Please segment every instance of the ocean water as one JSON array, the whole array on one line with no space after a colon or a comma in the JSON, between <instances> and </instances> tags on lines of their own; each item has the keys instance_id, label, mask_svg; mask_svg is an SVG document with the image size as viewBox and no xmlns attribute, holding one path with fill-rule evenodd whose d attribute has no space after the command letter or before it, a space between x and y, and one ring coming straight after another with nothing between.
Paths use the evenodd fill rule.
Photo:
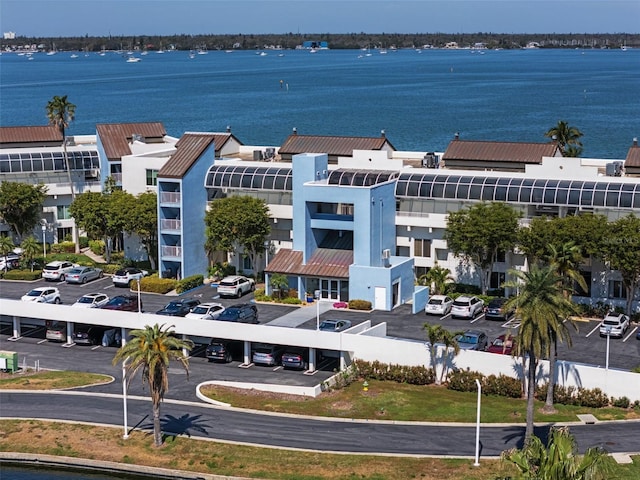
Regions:
<instances>
[{"instance_id":1,"label":"ocean water","mask_svg":"<svg viewBox=\"0 0 640 480\"><path fill-rule=\"evenodd\" d=\"M224 131L228 126L245 145L280 145L295 127L300 135L378 136L382 130L397 150L444 151L457 131L462 139L475 140L545 142L544 133L561 119L583 131L584 157L620 159L625 157L634 137L640 137L640 50L565 50L486 50L484 54L467 50L391 50L385 55L354 50L298 51L267 51L264 56L255 51L214 52L189 58L188 52L149 53L136 63L127 63L122 54L108 52L103 56L78 52L78 58L71 58L71 52L60 52L55 55L35 54L32 61L12 53L0 55L0 126L47 124L45 105L55 95L66 95L76 106L76 116L67 134L93 134L97 123L161 121L171 136L180 136L187 131Z\"/></svg>"}]
</instances>

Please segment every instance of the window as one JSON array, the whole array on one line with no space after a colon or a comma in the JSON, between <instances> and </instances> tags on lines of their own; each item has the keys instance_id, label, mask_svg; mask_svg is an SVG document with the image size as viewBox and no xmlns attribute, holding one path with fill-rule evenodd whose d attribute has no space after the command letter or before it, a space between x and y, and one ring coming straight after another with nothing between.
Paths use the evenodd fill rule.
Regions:
<instances>
[{"instance_id":1,"label":"window","mask_svg":"<svg viewBox=\"0 0 640 480\"><path fill-rule=\"evenodd\" d=\"M591 271L580 271L580 274L584 280L587 287L586 291L576 282L574 282L574 289L577 296L581 296L590 297L591 295Z\"/></svg>"},{"instance_id":2,"label":"window","mask_svg":"<svg viewBox=\"0 0 640 480\"><path fill-rule=\"evenodd\" d=\"M416 279L420 279L422 276L427 274L430 269L430 267L415 266L414 269L415 273L415 277Z\"/></svg>"},{"instance_id":3,"label":"window","mask_svg":"<svg viewBox=\"0 0 640 480\"><path fill-rule=\"evenodd\" d=\"M622 281L618 280L610 280L608 287L608 298L625 299L626 297L626 292Z\"/></svg>"},{"instance_id":4,"label":"window","mask_svg":"<svg viewBox=\"0 0 640 480\"><path fill-rule=\"evenodd\" d=\"M504 250L498 250L496 253L496 257L495 261L501 263L505 263L506 261L506 251Z\"/></svg>"},{"instance_id":5,"label":"window","mask_svg":"<svg viewBox=\"0 0 640 480\"><path fill-rule=\"evenodd\" d=\"M146 171L146 185L149 186L157 186L157 180L158 170L154 170L148 169Z\"/></svg>"},{"instance_id":6,"label":"window","mask_svg":"<svg viewBox=\"0 0 640 480\"><path fill-rule=\"evenodd\" d=\"M427 239L414 239L414 256L421 257L431 257L431 240Z\"/></svg>"},{"instance_id":7,"label":"window","mask_svg":"<svg viewBox=\"0 0 640 480\"><path fill-rule=\"evenodd\" d=\"M490 283L489 288L492 289L498 289L502 288L502 287L505 282L505 273L503 272L492 272L490 278Z\"/></svg>"},{"instance_id":8,"label":"window","mask_svg":"<svg viewBox=\"0 0 640 480\"><path fill-rule=\"evenodd\" d=\"M71 218L70 214L69 213L69 206L67 205L58 205L57 208L57 219L60 220L66 220Z\"/></svg>"},{"instance_id":9,"label":"window","mask_svg":"<svg viewBox=\"0 0 640 480\"><path fill-rule=\"evenodd\" d=\"M245 256L244 258L243 256L242 266L243 270L253 270L251 259L249 256Z\"/></svg>"}]
</instances>

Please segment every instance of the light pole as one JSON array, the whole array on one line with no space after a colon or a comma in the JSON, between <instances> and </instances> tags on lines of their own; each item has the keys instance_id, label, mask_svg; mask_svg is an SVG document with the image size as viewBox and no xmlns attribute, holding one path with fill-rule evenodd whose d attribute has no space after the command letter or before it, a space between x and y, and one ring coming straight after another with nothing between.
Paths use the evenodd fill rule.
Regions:
<instances>
[{"instance_id":1,"label":"light pole","mask_svg":"<svg viewBox=\"0 0 640 480\"><path fill-rule=\"evenodd\" d=\"M47 227L46 220L42 219L41 221L41 225L43 240L43 252L44 258L46 261L46 229Z\"/></svg>"},{"instance_id":2,"label":"light pole","mask_svg":"<svg viewBox=\"0 0 640 480\"><path fill-rule=\"evenodd\" d=\"M124 427L123 435L123 439L129 439L128 429L128 425L127 396L126 371L126 365L128 358L123 360L122 367L122 375L123 397L123 429Z\"/></svg>"},{"instance_id":3,"label":"light pole","mask_svg":"<svg viewBox=\"0 0 640 480\"><path fill-rule=\"evenodd\" d=\"M480 423L481 401L481 385L479 380L475 379L478 391L477 398L477 410L476 433L476 440L475 457L475 461L474 466L480 466L479 460L480 442Z\"/></svg>"},{"instance_id":4,"label":"light pole","mask_svg":"<svg viewBox=\"0 0 640 480\"><path fill-rule=\"evenodd\" d=\"M316 318L317 322L316 329L319 330L320 320L319 322L320 311L319 307L320 295L320 290L315 290L314 295L316 302Z\"/></svg>"},{"instance_id":5,"label":"light pole","mask_svg":"<svg viewBox=\"0 0 640 480\"><path fill-rule=\"evenodd\" d=\"M610 338L611 328L610 326L606 326L606 334L607 338L606 347L606 359L605 370L608 371L609 367L609 362L610 342Z\"/></svg>"}]
</instances>

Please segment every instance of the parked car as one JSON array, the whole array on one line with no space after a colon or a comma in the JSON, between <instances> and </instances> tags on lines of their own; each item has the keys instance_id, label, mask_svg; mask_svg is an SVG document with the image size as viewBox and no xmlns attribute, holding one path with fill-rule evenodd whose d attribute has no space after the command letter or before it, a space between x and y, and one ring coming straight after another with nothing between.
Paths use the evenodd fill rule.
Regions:
<instances>
[{"instance_id":1,"label":"parked car","mask_svg":"<svg viewBox=\"0 0 640 480\"><path fill-rule=\"evenodd\" d=\"M155 312L156 314L161 315L172 316L185 317L190 311L201 303L198 299L182 299L176 300L170 302L161 309Z\"/></svg>"},{"instance_id":2,"label":"parked car","mask_svg":"<svg viewBox=\"0 0 640 480\"><path fill-rule=\"evenodd\" d=\"M66 275L73 269L78 266L68 261L54 261L49 263L44 266L42 272L42 276L45 280L50 281L65 281Z\"/></svg>"},{"instance_id":3,"label":"parked car","mask_svg":"<svg viewBox=\"0 0 640 480\"><path fill-rule=\"evenodd\" d=\"M477 330L467 330L461 334L457 335L455 338L461 350L472 350L483 351L487 349L488 343L488 339L487 334L481 331Z\"/></svg>"},{"instance_id":4,"label":"parked car","mask_svg":"<svg viewBox=\"0 0 640 480\"><path fill-rule=\"evenodd\" d=\"M226 307L224 311L218 315L217 320L221 321L225 321L256 324L259 323L257 307L252 304L247 303L243 304L239 304Z\"/></svg>"},{"instance_id":5,"label":"parked car","mask_svg":"<svg viewBox=\"0 0 640 480\"><path fill-rule=\"evenodd\" d=\"M51 341L62 342L66 341L67 329L67 322L61 321L47 320L45 323L46 327L45 336L46 340Z\"/></svg>"},{"instance_id":6,"label":"parked car","mask_svg":"<svg viewBox=\"0 0 640 480\"><path fill-rule=\"evenodd\" d=\"M122 346L122 342L121 329L119 328L112 328L105 331L102 338L101 345L104 347L109 347L113 346L118 347Z\"/></svg>"},{"instance_id":7,"label":"parked car","mask_svg":"<svg viewBox=\"0 0 640 480\"><path fill-rule=\"evenodd\" d=\"M241 350L242 342L224 339L217 339L213 338L206 349L206 357L209 362L218 361L222 361L229 364L233 359L233 356Z\"/></svg>"},{"instance_id":8,"label":"parked car","mask_svg":"<svg viewBox=\"0 0 640 480\"><path fill-rule=\"evenodd\" d=\"M453 303L451 313L452 317L458 317L472 319L483 312L484 305L482 300L475 296L468 296L464 295L456 298Z\"/></svg>"},{"instance_id":9,"label":"parked car","mask_svg":"<svg viewBox=\"0 0 640 480\"><path fill-rule=\"evenodd\" d=\"M148 271L133 267L128 267L117 270L112 279L114 286L121 287L129 287L132 280L139 280L148 275L150 275Z\"/></svg>"},{"instance_id":10,"label":"parked car","mask_svg":"<svg viewBox=\"0 0 640 480\"><path fill-rule=\"evenodd\" d=\"M487 352L501 354L510 355L515 347L516 341L514 336L509 334L504 334L499 336L491 343L487 349Z\"/></svg>"},{"instance_id":11,"label":"parked car","mask_svg":"<svg viewBox=\"0 0 640 480\"><path fill-rule=\"evenodd\" d=\"M504 308L504 306L508 299L501 297L495 298L490 301L485 312L485 318L488 320L496 320L505 321L512 317L515 313L515 310L512 308L508 310Z\"/></svg>"},{"instance_id":12,"label":"parked car","mask_svg":"<svg viewBox=\"0 0 640 480\"><path fill-rule=\"evenodd\" d=\"M612 337L622 337L628 329L630 325L630 320L628 316L622 313L614 312L609 312L604 318L600 326L599 332L601 337L604 337L608 335Z\"/></svg>"},{"instance_id":13,"label":"parked car","mask_svg":"<svg viewBox=\"0 0 640 480\"><path fill-rule=\"evenodd\" d=\"M308 370L308 359L309 351L307 348L299 347L287 347L282 355L281 362L283 368L299 369L304 370Z\"/></svg>"},{"instance_id":14,"label":"parked car","mask_svg":"<svg viewBox=\"0 0 640 480\"><path fill-rule=\"evenodd\" d=\"M271 366L279 365L281 362L282 356L284 352L284 347L279 345L261 344L254 344L252 351L252 363Z\"/></svg>"},{"instance_id":15,"label":"parked car","mask_svg":"<svg viewBox=\"0 0 640 480\"><path fill-rule=\"evenodd\" d=\"M347 320L323 320L319 326L319 330L323 331L336 332L340 332L345 330L351 327L351 321Z\"/></svg>"},{"instance_id":16,"label":"parked car","mask_svg":"<svg viewBox=\"0 0 640 480\"><path fill-rule=\"evenodd\" d=\"M201 303L193 308L190 312L185 315L185 318L203 319L212 320L217 319L222 312L224 312L225 308L222 304L218 303Z\"/></svg>"},{"instance_id":17,"label":"parked car","mask_svg":"<svg viewBox=\"0 0 640 480\"><path fill-rule=\"evenodd\" d=\"M135 312L139 311L138 306L138 297L134 295L121 295L111 298L101 309L123 311L128 311ZM142 311L142 301L140 304L140 311Z\"/></svg>"},{"instance_id":18,"label":"parked car","mask_svg":"<svg viewBox=\"0 0 640 480\"><path fill-rule=\"evenodd\" d=\"M116 330L111 327L107 326L76 324L74 328L73 339L74 342L79 345L101 345L106 331L111 329Z\"/></svg>"},{"instance_id":19,"label":"parked car","mask_svg":"<svg viewBox=\"0 0 640 480\"><path fill-rule=\"evenodd\" d=\"M16 253L10 253L5 256L0 257L0 270L9 270L17 268L20 266L20 255Z\"/></svg>"},{"instance_id":20,"label":"parked car","mask_svg":"<svg viewBox=\"0 0 640 480\"><path fill-rule=\"evenodd\" d=\"M428 303L425 307L425 313L428 315L436 315L445 316L451 311L453 303L453 299L451 297L444 295L432 295L429 299Z\"/></svg>"},{"instance_id":21,"label":"parked car","mask_svg":"<svg viewBox=\"0 0 640 480\"><path fill-rule=\"evenodd\" d=\"M21 297L21 300L27 302L46 303L50 303L61 304L61 298L60 293L58 289L54 287L39 287L31 290L27 293Z\"/></svg>"},{"instance_id":22,"label":"parked car","mask_svg":"<svg viewBox=\"0 0 640 480\"><path fill-rule=\"evenodd\" d=\"M100 308L106 304L109 300L109 298L106 294L100 293L92 293L81 296L72 306L74 307L87 308Z\"/></svg>"},{"instance_id":23,"label":"parked car","mask_svg":"<svg viewBox=\"0 0 640 480\"><path fill-rule=\"evenodd\" d=\"M66 278L66 283L79 283L83 284L89 281L95 280L103 277L103 270L98 268L83 266L74 268L67 273Z\"/></svg>"},{"instance_id":24,"label":"parked car","mask_svg":"<svg viewBox=\"0 0 640 480\"><path fill-rule=\"evenodd\" d=\"M239 298L245 294L255 290L255 280L242 276L237 275L235 276L228 276L222 279L219 283L217 289L218 294L222 297L234 297Z\"/></svg>"}]
</instances>

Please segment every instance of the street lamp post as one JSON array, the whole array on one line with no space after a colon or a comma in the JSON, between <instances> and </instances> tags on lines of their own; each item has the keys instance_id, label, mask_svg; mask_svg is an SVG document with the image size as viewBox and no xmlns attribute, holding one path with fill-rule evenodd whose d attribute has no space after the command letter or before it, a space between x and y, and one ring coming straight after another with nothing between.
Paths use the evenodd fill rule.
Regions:
<instances>
[{"instance_id":1,"label":"street lamp post","mask_svg":"<svg viewBox=\"0 0 640 480\"><path fill-rule=\"evenodd\" d=\"M606 344L606 359L605 370L608 371L609 367L609 361L610 343L610 339L611 327L607 325L606 330L607 341Z\"/></svg>"},{"instance_id":2,"label":"street lamp post","mask_svg":"<svg viewBox=\"0 0 640 480\"><path fill-rule=\"evenodd\" d=\"M46 221L43 220L41 223L42 234L43 238L43 252L44 258L46 261L46 230L47 226L46 225Z\"/></svg>"},{"instance_id":3,"label":"street lamp post","mask_svg":"<svg viewBox=\"0 0 640 480\"><path fill-rule=\"evenodd\" d=\"M477 410L476 433L476 440L475 457L475 461L474 466L480 466L479 460L480 444L480 423L481 401L481 385L479 380L475 379L478 391L477 398Z\"/></svg>"},{"instance_id":4,"label":"street lamp post","mask_svg":"<svg viewBox=\"0 0 640 480\"><path fill-rule=\"evenodd\" d=\"M126 367L127 359L125 359L122 364L122 376L123 398L123 429L124 427L123 435L123 439L129 439L128 428L128 421L127 398L127 392L126 371Z\"/></svg>"}]
</instances>

